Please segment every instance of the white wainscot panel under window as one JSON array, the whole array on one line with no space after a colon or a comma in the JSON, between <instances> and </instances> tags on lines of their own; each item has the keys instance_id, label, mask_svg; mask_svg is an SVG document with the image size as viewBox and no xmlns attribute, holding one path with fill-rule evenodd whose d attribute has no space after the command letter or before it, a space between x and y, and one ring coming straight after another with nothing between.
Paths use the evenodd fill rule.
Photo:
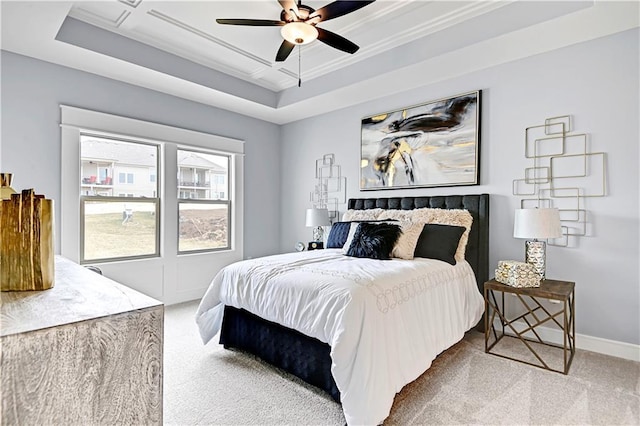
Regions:
<instances>
[{"instance_id":1,"label":"white wainscot panel under window","mask_svg":"<svg viewBox=\"0 0 640 426\"><path fill-rule=\"evenodd\" d=\"M222 252L183 255L178 258L177 271L177 287L175 290L175 296L176 300L189 300L201 297L218 271L227 265L243 259L237 252L231 251L226 251Z\"/></svg>"},{"instance_id":2,"label":"white wainscot panel under window","mask_svg":"<svg viewBox=\"0 0 640 426\"><path fill-rule=\"evenodd\" d=\"M111 279L129 287L133 288L151 297L159 299L164 299L165 267L161 258L155 258L151 259L143 259L134 261L106 263L99 265L104 275Z\"/></svg>"}]
</instances>

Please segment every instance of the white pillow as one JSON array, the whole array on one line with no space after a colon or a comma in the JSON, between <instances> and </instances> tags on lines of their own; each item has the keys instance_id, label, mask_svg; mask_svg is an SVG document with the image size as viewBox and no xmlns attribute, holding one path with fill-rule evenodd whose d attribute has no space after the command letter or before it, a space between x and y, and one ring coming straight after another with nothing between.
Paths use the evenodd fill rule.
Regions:
<instances>
[{"instance_id":1,"label":"white pillow","mask_svg":"<svg viewBox=\"0 0 640 426\"><path fill-rule=\"evenodd\" d=\"M351 209L346 211L343 215L342 221L347 221L370 220L374 220L378 219L378 217L384 210L380 208L376 208L374 209L357 210Z\"/></svg>"},{"instance_id":2,"label":"white pillow","mask_svg":"<svg viewBox=\"0 0 640 426\"><path fill-rule=\"evenodd\" d=\"M395 220L403 222L421 222L414 220L414 210L396 210L392 209L390 210L384 210L378 215L378 219L382 220L383 219Z\"/></svg>"},{"instance_id":3,"label":"white pillow","mask_svg":"<svg viewBox=\"0 0 640 426\"><path fill-rule=\"evenodd\" d=\"M348 251L358 227L360 224L360 222L351 222L350 227L348 235L342 250L343 254L347 254Z\"/></svg>"},{"instance_id":4,"label":"white pillow","mask_svg":"<svg viewBox=\"0 0 640 426\"><path fill-rule=\"evenodd\" d=\"M424 223L412 222L389 222L392 223L397 223L401 226L402 232L397 241L391 253L391 257L410 260L414 258L415 249L419 238L424 227Z\"/></svg>"}]
</instances>

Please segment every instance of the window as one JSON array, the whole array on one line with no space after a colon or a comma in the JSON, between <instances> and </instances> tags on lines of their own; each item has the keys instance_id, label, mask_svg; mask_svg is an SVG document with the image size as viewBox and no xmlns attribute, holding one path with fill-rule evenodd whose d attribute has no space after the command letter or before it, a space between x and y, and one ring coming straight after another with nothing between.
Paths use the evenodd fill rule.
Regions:
<instances>
[{"instance_id":1,"label":"window","mask_svg":"<svg viewBox=\"0 0 640 426\"><path fill-rule=\"evenodd\" d=\"M178 149L177 154L178 178L178 214L178 252L182 253L226 249L230 248L230 218L231 210L230 201L225 196L228 192L227 184L230 160L229 156L205 151Z\"/></svg>"},{"instance_id":2,"label":"window","mask_svg":"<svg viewBox=\"0 0 640 426\"><path fill-rule=\"evenodd\" d=\"M160 145L129 140L125 137L109 137L81 134L81 158L84 163L90 158L99 161L111 160L118 173L118 183L126 186L126 192L117 192L117 197L106 191L81 196L81 215L82 227L81 262L90 262L159 256L159 207L158 188L156 176L161 169L158 163ZM210 251L230 248L230 201L227 196L230 156L201 150L197 151L177 148L178 186L178 253ZM134 174L148 171L151 183L135 183ZM102 177L106 176L106 169L102 169Z\"/></svg>"},{"instance_id":3,"label":"window","mask_svg":"<svg viewBox=\"0 0 640 426\"><path fill-rule=\"evenodd\" d=\"M119 178L118 180L120 184L133 184L134 182L134 174L132 173L128 173L120 172L119 174Z\"/></svg>"},{"instance_id":4,"label":"window","mask_svg":"<svg viewBox=\"0 0 640 426\"><path fill-rule=\"evenodd\" d=\"M134 186L134 171L118 172L118 184L127 184L128 193L118 192L118 196L112 196L111 192L101 191L94 195L83 195L82 189L80 198L81 220L81 262L93 262L129 258L152 257L159 255L159 200L156 196L157 192L157 185L144 185ZM91 159L99 161L113 161L116 167L125 167L130 170L138 168L145 170L150 168L154 171L158 169L159 145L131 141L124 138L98 136L87 133L80 136L80 154L83 163ZM107 178L108 169L100 169L100 178Z\"/></svg>"},{"instance_id":5,"label":"window","mask_svg":"<svg viewBox=\"0 0 640 426\"><path fill-rule=\"evenodd\" d=\"M125 117L61 105L61 188L60 203L61 217L57 224L61 255L75 262L86 264L100 264L105 274L121 283L152 297L171 303L190 300L202 293L202 283L211 281L211 273L243 258L243 206L244 144L241 140ZM226 226L226 238L219 238L227 248L202 248L200 239L194 251L183 245L183 251L178 253L180 224L178 218L179 210L200 213L210 213L214 207L229 212L221 217ZM210 165L187 164L189 169L196 169L196 175L191 181L199 184L179 189L186 194L176 193L176 177L180 172L178 165L178 150L190 151L226 157L227 182L222 199L211 199L213 176L209 171ZM152 148L155 159L143 169L139 164L131 164L131 159L139 159L141 155L124 155L102 161L96 158L80 161L84 136L91 136L93 139L129 143L134 147ZM105 219L96 216L95 209L111 209L96 214L112 214L109 223L111 229L131 231L131 235L109 235L109 229L91 228L90 219ZM91 232L85 232L85 225L96 234L101 233L92 253L85 249L85 240L90 242ZM107 246L106 241L114 243L120 257L105 258L104 253L115 248ZM105 180L111 180L109 185L101 185L101 168L109 169ZM111 192L112 196L88 196L97 192ZM133 174L133 184L126 184L128 172ZM124 173L124 184L119 183L119 173ZM191 191L199 195L197 199L189 199ZM122 243L134 240L136 245L126 245ZM104 225L104 220L97 220L97 225ZM150 182L152 172L155 176L155 182ZM140 247L151 249L144 252ZM125 249L136 249L128 253Z\"/></svg>"}]
</instances>

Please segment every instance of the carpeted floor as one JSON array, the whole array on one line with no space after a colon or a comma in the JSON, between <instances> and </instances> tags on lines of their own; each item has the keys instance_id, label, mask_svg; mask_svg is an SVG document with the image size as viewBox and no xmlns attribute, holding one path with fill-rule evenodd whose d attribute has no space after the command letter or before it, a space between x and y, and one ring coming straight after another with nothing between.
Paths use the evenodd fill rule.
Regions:
<instances>
[{"instance_id":1,"label":"carpeted floor","mask_svg":"<svg viewBox=\"0 0 640 426\"><path fill-rule=\"evenodd\" d=\"M479 424L590 425L640 424L640 363L578 350L568 376L485 354L483 335L472 331L460 342L439 356L428 371L398 394L385 425ZM216 343L202 344L194 320L197 301L166 307L165 324L164 387L164 422L168 425L276 425L344 425L345 421L340 406L322 392L243 353L225 350ZM505 340L505 352L524 354L522 344L511 338Z\"/></svg>"}]
</instances>

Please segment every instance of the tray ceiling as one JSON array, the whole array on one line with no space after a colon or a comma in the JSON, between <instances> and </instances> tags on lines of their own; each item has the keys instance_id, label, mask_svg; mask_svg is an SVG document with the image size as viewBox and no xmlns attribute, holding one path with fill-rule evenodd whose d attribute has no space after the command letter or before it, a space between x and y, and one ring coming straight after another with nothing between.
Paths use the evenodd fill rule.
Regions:
<instances>
[{"instance_id":1,"label":"tray ceiling","mask_svg":"<svg viewBox=\"0 0 640 426\"><path fill-rule=\"evenodd\" d=\"M288 122L394 91L392 82L405 71L414 75L418 66L429 67L422 85L447 78L448 57L475 46L494 56L493 49L520 41L522 52L505 52L505 57L468 64L468 71L540 52L522 31L546 25L551 36L577 26L592 27L598 15L603 22L580 36L557 38L557 42L543 48L547 50L638 25L638 17L619 20L638 8L630 1L603 18L602 10L608 6L599 2L447 1L377 1L353 13L318 24L322 28L338 33L361 47L353 56L316 41L296 49L285 62L275 62L275 55L282 40L279 27L254 27L218 25L215 18L279 19L281 8L276 0L250 1L187 1L105 0L68 2L2 1L2 49L87 71L275 122ZM304 1L317 10L330 1ZM379 88L379 93L364 95L363 90L372 85ZM438 76L432 70L434 61L442 65L442 74ZM419 82L404 81L403 91ZM297 88L299 65L303 84ZM349 95L356 88L359 95Z\"/></svg>"},{"instance_id":2,"label":"tray ceiling","mask_svg":"<svg viewBox=\"0 0 640 426\"><path fill-rule=\"evenodd\" d=\"M246 18L279 20L281 8L277 0L259 1L160 1L124 0L105 2L74 2L68 16L100 27L275 91L298 85L298 47L284 63L275 63L275 56L282 40L279 27L253 27L220 25L215 22L215 18ZM416 1L378 1L350 14L319 24L323 28L337 33L353 41L361 47L357 54L351 55L334 49L318 41L300 47L301 73L305 81L315 78L427 35L505 6L510 2ZM328 1L308 1L304 4L316 9L324 6Z\"/></svg>"}]
</instances>

